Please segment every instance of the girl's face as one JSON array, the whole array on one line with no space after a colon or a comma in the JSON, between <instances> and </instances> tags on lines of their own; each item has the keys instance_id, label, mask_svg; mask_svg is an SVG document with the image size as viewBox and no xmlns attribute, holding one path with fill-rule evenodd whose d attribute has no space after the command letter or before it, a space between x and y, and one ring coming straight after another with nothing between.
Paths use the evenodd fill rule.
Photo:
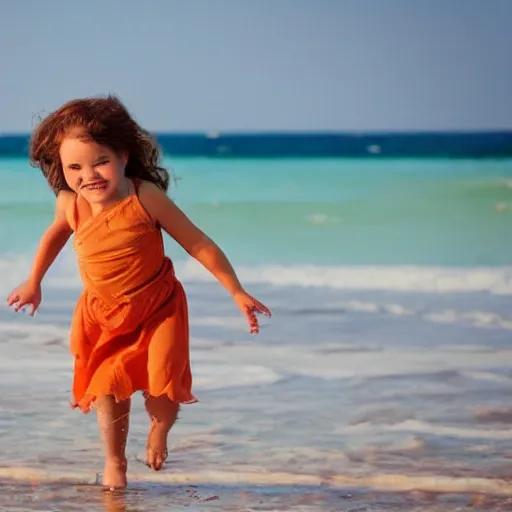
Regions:
<instances>
[{"instance_id":1,"label":"girl's face","mask_svg":"<svg viewBox=\"0 0 512 512\"><path fill-rule=\"evenodd\" d=\"M63 171L67 183L77 194L81 194L88 203L100 206L106 206L126 196L129 190L128 182L125 176L125 168L127 161L127 155L119 155L110 148L91 141L83 141L76 135L71 134L62 141L59 152Z\"/></svg>"}]
</instances>

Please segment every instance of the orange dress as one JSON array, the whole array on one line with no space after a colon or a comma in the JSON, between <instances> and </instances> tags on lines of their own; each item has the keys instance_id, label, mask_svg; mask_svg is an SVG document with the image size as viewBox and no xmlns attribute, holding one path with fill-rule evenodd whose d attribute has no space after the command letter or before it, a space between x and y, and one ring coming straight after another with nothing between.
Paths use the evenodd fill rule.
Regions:
<instances>
[{"instance_id":1,"label":"orange dress","mask_svg":"<svg viewBox=\"0 0 512 512\"><path fill-rule=\"evenodd\" d=\"M192 382L189 353L189 333L187 301L182 285L176 278L171 260L165 256L161 231L140 203L137 191L97 216L91 216L76 225L74 243L84 288L75 308L71 328L71 351L74 356L73 397L72 405L87 413L96 398L106 394L113 395L118 401L128 398L137 390L153 396L166 395L177 403L192 403L197 401L191 392Z\"/></svg>"}]
</instances>

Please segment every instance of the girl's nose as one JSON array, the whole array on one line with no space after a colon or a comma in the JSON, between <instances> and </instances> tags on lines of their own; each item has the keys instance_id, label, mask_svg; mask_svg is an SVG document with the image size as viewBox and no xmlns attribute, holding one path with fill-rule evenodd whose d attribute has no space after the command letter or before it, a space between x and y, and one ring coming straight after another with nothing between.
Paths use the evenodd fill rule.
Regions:
<instances>
[{"instance_id":1,"label":"girl's nose","mask_svg":"<svg viewBox=\"0 0 512 512\"><path fill-rule=\"evenodd\" d=\"M82 175L83 181L87 182L97 178L98 177L98 173L96 171L94 167L85 167L85 165L82 169Z\"/></svg>"}]
</instances>

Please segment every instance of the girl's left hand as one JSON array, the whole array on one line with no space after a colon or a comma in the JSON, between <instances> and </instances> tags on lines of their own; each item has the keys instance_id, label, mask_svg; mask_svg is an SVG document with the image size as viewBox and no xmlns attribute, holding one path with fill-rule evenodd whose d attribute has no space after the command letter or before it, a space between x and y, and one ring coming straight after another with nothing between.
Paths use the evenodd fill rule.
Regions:
<instances>
[{"instance_id":1,"label":"girl's left hand","mask_svg":"<svg viewBox=\"0 0 512 512\"><path fill-rule=\"evenodd\" d=\"M266 315L267 317L271 317L271 312L267 307L244 291L234 293L233 299L241 311L247 318L249 325L251 334L257 334L259 331L259 324L256 315L257 313Z\"/></svg>"}]
</instances>

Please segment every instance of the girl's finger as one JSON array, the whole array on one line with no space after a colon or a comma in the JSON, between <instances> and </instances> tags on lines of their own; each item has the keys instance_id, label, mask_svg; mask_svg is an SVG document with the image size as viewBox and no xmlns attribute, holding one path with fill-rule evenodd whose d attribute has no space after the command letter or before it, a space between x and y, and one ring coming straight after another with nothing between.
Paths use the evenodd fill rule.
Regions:
<instances>
[{"instance_id":1,"label":"girl's finger","mask_svg":"<svg viewBox=\"0 0 512 512\"><path fill-rule=\"evenodd\" d=\"M255 299L253 299L253 304L254 302L253 309L254 309L259 313L265 314L266 316L271 317L271 311L263 304Z\"/></svg>"},{"instance_id":2,"label":"girl's finger","mask_svg":"<svg viewBox=\"0 0 512 512\"><path fill-rule=\"evenodd\" d=\"M11 294L8 298L8 305L11 306L19 300L19 296L16 294Z\"/></svg>"},{"instance_id":3,"label":"girl's finger","mask_svg":"<svg viewBox=\"0 0 512 512\"><path fill-rule=\"evenodd\" d=\"M14 311L17 312L21 309L22 309L26 302L22 300L18 301L17 301L14 306Z\"/></svg>"},{"instance_id":4,"label":"girl's finger","mask_svg":"<svg viewBox=\"0 0 512 512\"><path fill-rule=\"evenodd\" d=\"M258 308L259 312L266 315L266 316L271 317L272 315L270 310L260 302L256 301Z\"/></svg>"},{"instance_id":5,"label":"girl's finger","mask_svg":"<svg viewBox=\"0 0 512 512\"><path fill-rule=\"evenodd\" d=\"M20 300L16 305L14 309L17 312L21 309L28 304L30 304L30 301L24 300Z\"/></svg>"},{"instance_id":6,"label":"girl's finger","mask_svg":"<svg viewBox=\"0 0 512 512\"><path fill-rule=\"evenodd\" d=\"M259 328L257 318L255 312L254 313L255 309L253 306L246 306L246 309L245 314L247 318L249 325L251 334L256 334L259 332Z\"/></svg>"}]
</instances>

